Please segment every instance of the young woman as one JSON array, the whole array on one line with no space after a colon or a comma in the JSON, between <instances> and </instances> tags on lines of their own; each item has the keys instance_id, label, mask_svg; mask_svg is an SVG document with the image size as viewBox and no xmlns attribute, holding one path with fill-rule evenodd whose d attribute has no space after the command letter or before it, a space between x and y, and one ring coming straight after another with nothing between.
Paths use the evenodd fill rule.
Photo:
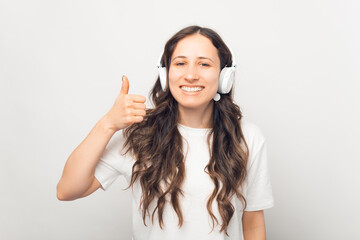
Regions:
<instances>
[{"instance_id":1,"label":"young woman","mask_svg":"<svg viewBox=\"0 0 360 240\"><path fill-rule=\"evenodd\" d=\"M119 175L123 175L132 189L133 199L133 239L139 240L148 239L265 239L265 227L263 210L272 207L274 203L268 170L265 139L260 129L254 124L243 119L240 109L233 101L233 95L231 90L235 67L232 54L219 35L213 29L191 26L178 31L166 44L159 65L159 76L151 92L151 98L154 105L154 109L145 109L145 96L128 94L129 80L124 75L121 91L110 111L101 118L82 143L75 149L66 162L63 173L57 187L57 197L61 200L72 200L84 197L100 188L107 189Z\"/></svg>"}]
</instances>

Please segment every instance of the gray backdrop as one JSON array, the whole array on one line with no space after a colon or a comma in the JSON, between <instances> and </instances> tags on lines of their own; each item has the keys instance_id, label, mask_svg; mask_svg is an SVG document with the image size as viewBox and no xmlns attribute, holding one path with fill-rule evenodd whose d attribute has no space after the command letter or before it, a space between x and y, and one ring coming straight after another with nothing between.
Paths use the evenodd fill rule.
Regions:
<instances>
[{"instance_id":1,"label":"gray backdrop","mask_svg":"<svg viewBox=\"0 0 360 240\"><path fill-rule=\"evenodd\" d=\"M107 191L99 190L89 197L70 202L57 201L56 186L68 156L87 135L96 122L110 109L121 87L121 75L126 73L130 82L130 93L147 95L156 78L156 63L166 40L179 29L190 24L197 24L215 29L235 53L238 64L236 88L236 99L246 118L258 125L267 137L269 165L276 207L265 211L268 240L339 239L360 239L359 220L360 208L359 177L360 101L359 43L360 1L332 0L305 0L299 1L277 0L231 1L83 1L10 1L0 0L0 95L1 113L0 136L1 163L0 174L0 239L129 239L131 235L131 191L121 191L127 185L122 177Z\"/></svg>"}]
</instances>

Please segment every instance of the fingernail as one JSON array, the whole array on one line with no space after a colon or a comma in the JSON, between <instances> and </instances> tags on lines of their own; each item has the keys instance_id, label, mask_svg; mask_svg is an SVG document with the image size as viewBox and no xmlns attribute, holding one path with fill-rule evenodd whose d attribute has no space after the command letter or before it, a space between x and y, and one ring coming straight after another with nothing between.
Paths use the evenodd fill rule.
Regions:
<instances>
[{"instance_id":1,"label":"fingernail","mask_svg":"<svg viewBox=\"0 0 360 240\"><path fill-rule=\"evenodd\" d=\"M122 80L123 82L124 75L122 75Z\"/></svg>"}]
</instances>

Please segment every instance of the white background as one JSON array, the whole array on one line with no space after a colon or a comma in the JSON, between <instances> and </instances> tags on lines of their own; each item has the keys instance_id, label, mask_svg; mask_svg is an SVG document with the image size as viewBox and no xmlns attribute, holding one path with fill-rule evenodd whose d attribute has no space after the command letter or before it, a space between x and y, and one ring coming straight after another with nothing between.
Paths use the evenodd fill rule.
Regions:
<instances>
[{"instance_id":1,"label":"white background","mask_svg":"<svg viewBox=\"0 0 360 240\"><path fill-rule=\"evenodd\" d=\"M1 156L0 179L0 239L131 239L131 191L121 191L126 187L124 178L119 178L108 191L98 191L86 198L68 202L57 201L56 186L68 156L87 135L95 124L111 107L120 89L122 74L126 74L130 82L130 92L147 96L156 78L156 63L165 43L175 32L192 23L215 29L235 53L238 65L236 89L236 99L246 118L258 125L267 139L269 164L276 207L265 211L268 240L309 240L360 239L359 221L360 143L360 65L359 0L318 0L186 1L10 1L0 0L0 144Z\"/></svg>"}]
</instances>

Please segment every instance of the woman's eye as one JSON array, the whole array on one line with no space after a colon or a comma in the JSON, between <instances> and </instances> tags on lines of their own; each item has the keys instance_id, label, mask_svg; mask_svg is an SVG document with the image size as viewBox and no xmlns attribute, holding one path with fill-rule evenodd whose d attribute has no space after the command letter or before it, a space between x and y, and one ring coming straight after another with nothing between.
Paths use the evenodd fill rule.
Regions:
<instances>
[{"instance_id":1,"label":"woman's eye","mask_svg":"<svg viewBox=\"0 0 360 240\"><path fill-rule=\"evenodd\" d=\"M209 64L205 63L201 63L202 66L211 66Z\"/></svg>"},{"instance_id":2,"label":"woman's eye","mask_svg":"<svg viewBox=\"0 0 360 240\"><path fill-rule=\"evenodd\" d=\"M181 66L185 64L183 62L179 62L174 65Z\"/></svg>"}]
</instances>

